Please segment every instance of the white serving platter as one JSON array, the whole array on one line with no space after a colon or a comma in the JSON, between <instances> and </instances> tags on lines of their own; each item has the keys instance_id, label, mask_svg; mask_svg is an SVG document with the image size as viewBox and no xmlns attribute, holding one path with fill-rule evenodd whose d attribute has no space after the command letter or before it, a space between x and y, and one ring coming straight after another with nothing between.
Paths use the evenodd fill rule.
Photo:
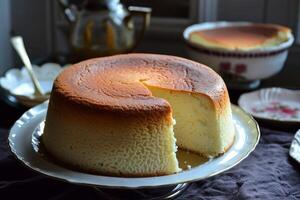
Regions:
<instances>
[{"instance_id":1,"label":"white serving platter","mask_svg":"<svg viewBox=\"0 0 300 200\"><path fill-rule=\"evenodd\" d=\"M46 112L48 106L48 102L45 102L37 106L24 113L22 117L16 121L11 130L9 136L9 143L11 150L20 161L30 168L47 176L71 183L78 184L109 188L120 189L158 188L159 187L176 185L182 183L187 183L208 178L221 173L231 168L239 163L243 160L255 149L260 137L259 127L253 118L237 106L232 106L234 125L235 125L236 133L235 141L229 150L224 154L216 158L210 160L198 166L195 166L188 170L184 170L179 173L171 175L152 177L135 178L113 177L90 174L73 170L57 164L46 158L35 150L37 135L41 135L43 131L42 130L41 125L45 119Z\"/></svg>"}]
</instances>

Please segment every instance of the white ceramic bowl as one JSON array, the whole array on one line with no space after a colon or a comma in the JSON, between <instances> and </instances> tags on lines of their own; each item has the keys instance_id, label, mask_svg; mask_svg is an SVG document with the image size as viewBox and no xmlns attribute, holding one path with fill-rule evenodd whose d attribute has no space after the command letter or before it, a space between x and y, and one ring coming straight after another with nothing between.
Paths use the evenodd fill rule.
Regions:
<instances>
[{"instance_id":1,"label":"white ceramic bowl","mask_svg":"<svg viewBox=\"0 0 300 200\"><path fill-rule=\"evenodd\" d=\"M251 25L254 23L246 22L208 22L206 23L195 24L186 28L184 32L183 31L183 36L187 45L187 51L190 58L201 63L205 64L209 66L222 75L222 72L236 76L246 81L250 81L264 79L272 76L279 72L282 69L288 53L288 49L292 44L295 38L291 35L287 41L280 44L280 45L269 47L262 49L248 50L250 51L235 50L221 49L205 47L200 45L191 43L189 40L189 36L191 32L208 29L230 26L246 26Z\"/></svg>"},{"instance_id":2,"label":"white ceramic bowl","mask_svg":"<svg viewBox=\"0 0 300 200\"><path fill-rule=\"evenodd\" d=\"M24 67L20 69L14 68L8 70L3 77L0 77L0 87L7 93L8 99L13 99L10 101L19 103L27 107L31 107L41 103L48 99L50 95L46 95L42 97L38 97L34 96L34 88L32 82L26 69ZM54 81L56 77L60 72L63 68L59 64L53 63L46 63L39 67L35 65L33 67L35 74L41 85L42 89L44 93L50 93Z\"/></svg>"}]
</instances>

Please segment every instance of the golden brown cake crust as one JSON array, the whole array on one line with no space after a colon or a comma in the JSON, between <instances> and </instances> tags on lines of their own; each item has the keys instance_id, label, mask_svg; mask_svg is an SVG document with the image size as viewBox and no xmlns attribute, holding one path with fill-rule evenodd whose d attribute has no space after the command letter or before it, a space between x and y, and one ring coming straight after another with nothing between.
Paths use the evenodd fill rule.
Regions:
<instances>
[{"instance_id":1,"label":"golden brown cake crust","mask_svg":"<svg viewBox=\"0 0 300 200\"><path fill-rule=\"evenodd\" d=\"M216 106L216 108L223 107L228 100L228 95L226 87L221 77L209 68L201 64L182 58L171 56L151 54L128 54L126 55L121 55L87 60L74 65L67 68L59 75L55 81L52 95L76 104L80 107L83 105L97 111L121 114L154 113L169 113L171 108L168 102L161 98L153 97L144 84L168 89L188 92L194 94L201 94L207 96Z\"/></svg>"},{"instance_id":2,"label":"golden brown cake crust","mask_svg":"<svg viewBox=\"0 0 300 200\"><path fill-rule=\"evenodd\" d=\"M270 24L252 24L254 25L240 26L229 26L217 28L198 31L192 32L191 35L194 34L199 36L209 42L221 45L225 47L232 48L248 48L253 46L257 46L262 44L268 40L274 38L272 37L277 37L279 32L290 33L290 29L282 26Z\"/></svg>"},{"instance_id":3,"label":"golden brown cake crust","mask_svg":"<svg viewBox=\"0 0 300 200\"><path fill-rule=\"evenodd\" d=\"M46 159L50 160L50 161L62 166L63 166L72 170L84 172L87 172L91 174L100 175L110 176L123 177L137 177L137 174L124 173L120 172L119 173L115 173L108 171L104 171L102 170L101 172L96 170L83 168L77 165L68 163L60 159L56 156L52 154L45 148L43 140L40 145L41 145L41 150L42 154L44 154ZM168 175L168 173L161 172L157 171L159 172L147 173L142 173L138 174L138 177L146 177L159 176Z\"/></svg>"}]
</instances>

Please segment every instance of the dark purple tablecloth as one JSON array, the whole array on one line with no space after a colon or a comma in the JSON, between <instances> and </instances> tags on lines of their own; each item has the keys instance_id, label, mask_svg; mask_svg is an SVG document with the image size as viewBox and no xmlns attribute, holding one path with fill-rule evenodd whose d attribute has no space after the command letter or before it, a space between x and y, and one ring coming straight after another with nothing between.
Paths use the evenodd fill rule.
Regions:
<instances>
[{"instance_id":1,"label":"dark purple tablecloth","mask_svg":"<svg viewBox=\"0 0 300 200\"><path fill-rule=\"evenodd\" d=\"M192 184L178 199L194 200L203 199L231 199L237 199L241 200L248 199L300 199L300 164L288 157L288 150L294 133L276 131L263 129L261 135L261 140L255 151L245 160L237 166L230 170L220 175L201 181ZM70 184L50 179L28 169L15 159L9 151L7 144L7 131L0 129L0 199L50 199L54 200L63 199L102 199L94 189Z\"/></svg>"}]
</instances>

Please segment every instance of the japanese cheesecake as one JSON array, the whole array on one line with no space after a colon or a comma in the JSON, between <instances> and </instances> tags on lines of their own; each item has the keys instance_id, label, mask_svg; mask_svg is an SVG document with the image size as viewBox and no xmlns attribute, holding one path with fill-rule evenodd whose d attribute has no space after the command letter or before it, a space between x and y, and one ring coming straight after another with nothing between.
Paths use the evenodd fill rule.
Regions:
<instances>
[{"instance_id":1,"label":"japanese cheesecake","mask_svg":"<svg viewBox=\"0 0 300 200\"><path fill-rule=\"evenodd\" d=\"M221 27L207 29L195 31L189 34L189 38L190 42L206 47L211 48L223 49L232 50L238 50L247 51L257 49L263 49L269 47L275 46L287 41L291 36L291 31L289 28L277 25L269 24L250 24L245 25L236 25Z\"/></svg>"},{"instance_id":2,"label":"japanese cheesecake","mask_svg":"<svg viewBox=\"0 0 300 200\"><path fill-rule=\"evenodd\" d=\"M117 176L151 176L171 174L180 171L176 155L177 147L198 153L208 157L216 156L225 152L232 145L234 138L234 131L229 96L222 78L209 68L201 64L180 57L150 54L128 54L87 60L66 68L55 80L50 99L42 140L46 150L50 155L59 161L80 170L92 173Z\"/></svg>"}]
</instances>

